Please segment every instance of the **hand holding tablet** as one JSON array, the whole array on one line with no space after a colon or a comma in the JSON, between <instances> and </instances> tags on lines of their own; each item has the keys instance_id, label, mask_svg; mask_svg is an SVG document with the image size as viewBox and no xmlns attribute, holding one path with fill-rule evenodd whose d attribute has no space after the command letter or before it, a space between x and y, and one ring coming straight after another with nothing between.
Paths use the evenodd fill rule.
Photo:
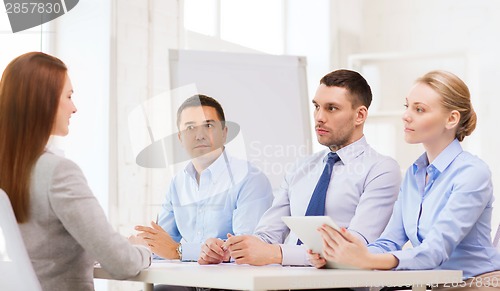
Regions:
<instances>
[{"instance_id":1,"label":"hand holding tablet","mask_svg":"<svg viewBox=\"0 0 500 291\"><path fill-rule=\"evenodd\" d=\"M289 228L295 233L308 249L310 249L314 252L320 254L322 253L322 238L320 234L317 229L321 227L324 224L331 226L334 230L340 231L340 227L328 216L290 216L286 217L282 217L282 219ZM326 268L347 269L357 269L357 268L328 261L327 262Z\"/></svg>"}]
</instances>

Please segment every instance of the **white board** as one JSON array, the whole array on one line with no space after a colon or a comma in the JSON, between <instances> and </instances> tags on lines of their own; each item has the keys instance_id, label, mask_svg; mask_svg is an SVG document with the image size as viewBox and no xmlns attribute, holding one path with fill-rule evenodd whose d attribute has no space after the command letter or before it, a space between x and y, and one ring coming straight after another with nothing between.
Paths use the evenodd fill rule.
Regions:
<instances>
[{"instance_id":1,"label":"white board","mask_svg":"<svg viewBox=\"0 0 500 291\"><path fill-rule=\"evenodd\" d=\"M170 50L170 64L171 88L194 85L200 94L211 96L220 102L225 112L226 120L237 123L241 130L233 142L243 144L246 152L246 158L262 170L269 178L274 188L279 187L285 172L298 158L311 154L311 126L309 112L311 101L307 94L306 63L305 57L198 51ZM173 104L173 108L177 108L178 104Z\"/></svg>"}]
</instances>

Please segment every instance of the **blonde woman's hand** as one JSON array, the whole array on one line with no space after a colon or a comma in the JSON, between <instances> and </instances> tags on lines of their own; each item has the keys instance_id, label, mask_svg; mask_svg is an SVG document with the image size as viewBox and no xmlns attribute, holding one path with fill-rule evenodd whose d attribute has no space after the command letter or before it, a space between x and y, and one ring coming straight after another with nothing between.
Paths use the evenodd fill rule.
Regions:
<instances>
[{"instance_id":1,"label":"blonde woman's hand","mask_svg":"<svg viewBox=\"0 0 500 291\"><path fill-rule=\"evenodd\" d=\"M370 257L370 254L365 244L344 228L341 228L340 232L327 225L323 225L318 229L323 239L323 251L322 255L326 260L335 262L337 263L349 265L361 268L369 268L367 262Z\"/></svg>"}]
</instances>

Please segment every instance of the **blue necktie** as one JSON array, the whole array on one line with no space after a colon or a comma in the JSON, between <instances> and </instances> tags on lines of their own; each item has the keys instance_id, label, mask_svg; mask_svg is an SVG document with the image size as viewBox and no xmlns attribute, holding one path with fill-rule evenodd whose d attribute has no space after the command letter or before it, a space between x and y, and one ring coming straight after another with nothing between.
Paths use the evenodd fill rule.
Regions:
<instances>
[{"instance_id":1,"label":"blue necktie","mask_svg":"<svg viewBox=\"0 0 500 291\"><path fill-rule=\"evenodd\" d=\"M339 156L335 153L331 152L328 155L328 159L324 168L322 175L321 175L315 188L305 214L305 216L320 216L324 215L325 211L325 205L326 195L329 183L331 178L332 172L333 167L336 162L340 160ZM302 243L299 238L296 245L301 245Z\"/></svg>"}]
</instances>

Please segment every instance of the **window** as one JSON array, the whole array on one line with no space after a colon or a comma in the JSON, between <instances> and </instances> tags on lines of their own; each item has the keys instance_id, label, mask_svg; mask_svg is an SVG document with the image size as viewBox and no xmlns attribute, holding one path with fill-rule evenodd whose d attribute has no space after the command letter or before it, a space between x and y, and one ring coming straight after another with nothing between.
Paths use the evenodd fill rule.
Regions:
<instances>
[{"instance_id":1,"label":"window","mask_svg":"<svg viewBox=\"0 0 500 291\"><path fill-rule=\"evenodd\" d=\"M210 36L218 36L220 35L218 26L219 20L218 21L219 13L219 0L185 0L184 3L184 25L185 29Z\"/></svg>"},{"instance_id":2,"label":"window","mask_svg":"<svg viewBox=\"0 0 500 291\"><path fill-rule=\"evenodd\" d=\"M12 33L12 32L8 16L4 7L0 16L0 72L3 72L5 68L12 59L24 53L32 51L42 51L45 45L45 38L46 32L42 32L44 25L40 26L20 32ZM6 6L1 5L2 7Z\"/></svg>"},{"instance_id":3,"label":"window","mask_svg":"<svg viewBox=\"0 0 500 291\"><path fill-rule=\"evenodd\" d=\"M255 0L251 1L245 0L186 0L184 8L184 26L186 30L218 38L225 41L266 53L275 54L284 54L284 10L285 6L283 0Z\"/></svg>"}]
</instances>

